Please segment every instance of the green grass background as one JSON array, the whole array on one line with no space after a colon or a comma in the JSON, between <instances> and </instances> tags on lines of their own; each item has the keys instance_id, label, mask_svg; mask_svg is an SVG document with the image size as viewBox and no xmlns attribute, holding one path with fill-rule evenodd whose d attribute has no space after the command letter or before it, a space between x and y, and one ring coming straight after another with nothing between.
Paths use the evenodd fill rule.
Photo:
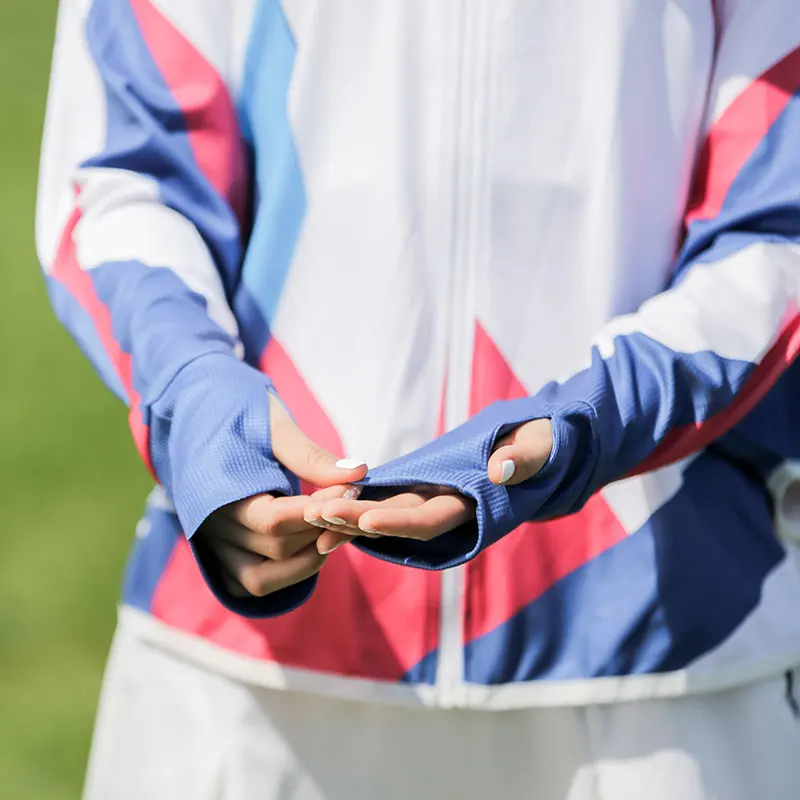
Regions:
<instances>
[{"instance_id":1,"label":"green grass background","mask_svg":"<svg viewBox=\"0 0 800 800\"><path fill-rule=\"evenodd\" d=\"M34 211L38 157L55 18L56 0L0 0L0 349L0 798L12 800L60 800L79 796L103 665L115 621L116 602L123 564L149 480L128 438L125 409L103 386L73 342L59 326L50 309L34 251Z\"/></svg>"}]
</instances>

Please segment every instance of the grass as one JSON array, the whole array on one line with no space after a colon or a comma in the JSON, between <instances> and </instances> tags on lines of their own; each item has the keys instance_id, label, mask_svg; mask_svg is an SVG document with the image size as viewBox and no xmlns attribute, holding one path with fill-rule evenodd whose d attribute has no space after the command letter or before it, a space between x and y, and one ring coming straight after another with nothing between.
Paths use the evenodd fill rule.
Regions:
<instances>
[{"instance_id":1,"label":"grass","mask_svg":"<svg viewBox=\"0 0 800 800\"><path fill-rule=\"evenodd\" d=\"M0 5L0 357L0 509L2 516L0 571L0 797L16 800L68 800L79 796L103 664L113 628L121 570L149 482L128 438L125 410L105 388L50 311L34 251L33 224L38 155L55 16L56 0L1 0Z\"/></svg>"}]
</instances>

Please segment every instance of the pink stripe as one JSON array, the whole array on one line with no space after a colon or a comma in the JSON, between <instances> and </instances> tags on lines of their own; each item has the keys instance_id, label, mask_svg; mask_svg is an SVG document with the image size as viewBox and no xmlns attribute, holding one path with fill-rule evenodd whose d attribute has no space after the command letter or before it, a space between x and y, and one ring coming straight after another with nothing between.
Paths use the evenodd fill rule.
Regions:
<instances>
[{"instance_id":1,"label":"pink stripe","mask_svg":"<svg viewBox=\"0 0 800 800\"><path fill-rule=\"evenodd\" d=\"M466 642L472 641L502 625L553 587L556 583L626 538L626 534L616 517L601 495L594 495L580 512L556 520L540 523L525 523L481 555L469 567L469 592L464 632Z\"/></svg>"},{"instance_id":2,"label":"pink stripe","mask_svg":"<svg viewBox=\"0 0 800 800\"><path fill-rule=\"evenodd\" d=\"M675 429L668 434L647 460L638 466L632 474L639 474L654 470L684 458L700 450L731 429L756 407L800 353L800 313L795 307L788 314L773 345L752 373L736 396L734 401L723 411L705 421Z\"/></svg>"},{"instance_id":3,"label":"pink stripe","mask_svg":"<svg viewBox=\"0 0 800 800\"><path fill-rule=\"evenodd\" d=\"M235 109L226 85L214 68L181 32L148 0L130 0L134 12L152 57L183 113L190 143L197 165L218 193L229 202L239 220L243 219L247 196L245 157Z\"/></svg>"},{"instance_id":4,"label":"pink stripe","mask_svg":"<svg viewBox=\"0 0 800 800\"><path fill-rule=\"evenodd\" d=\"M602 496L596 493L579 513L544 523L525 523L467 565L467 596L464 636L466 642L472 641L501 625L552 587L555 583L625 538L626 532ZM484 328L479 323L476 327L473 367L471 413L475 414L487 405L498 400L524 397L528 394Z\"/></svg>"},{"instance_id":5,"label":"pink stripe","mask_svg":"<svg viewBox=\"0 0 800 800\"><path fill-rule=\"evenodd\" d=\"M332 453L344 457L344 449L340 438L328 415L318 402L305 381L300 375L286 352L276 339L272 338L263 352L260 364L261 371L270 377L276 388L278 395L290 410L304 434L316 444ZM303 492L307 494L312 493L317 487L303 485Z\"/></svg>"},{"instance_id":6,"label":"pink stripe","mask_svg":"<svg viewBox=\"0 0 800 800\"><path fill-rule=\"evenodd\" d=\"M439 407L439 412L437 421L436 434L437 437L442 436L447 430L447 417L446 410L448 387L448 381L446 375L443 383Z\"/></svg>"},{"instance_id":7,"label":"pink stripe","mask_svg":"<svg viewBox=\"0 0 800 800\"><path fill-rule=\"evenodd\" d=\"M685 219L686 226L697 220L710 220L719 214L732 184L767 133L800 87L800 47L776 63L745 90L730 106L710 129L698 160L693 186Z\"/></svg>"},{"instance_id":8,"label":"pink stripe","mask_svg":"<svg viewBox=\"0 0 800 800\"><path fill-rule=\"evenodd\" d=\"M74 238L74 232L83 214L77 206L66 223L51 272L51 277L61 282L93 321L101 345L107 354L120 379L130 406L129 421L134 440L141 457L150 472L154 474L149 452L149 430L141 416L140 397L133 387L131 356L122 350L114 335L110 311L99 298L89 275L78 263Z\"/></svg>"},{"instance_id":9,"label":"pink stripe","mask_svg":"<svg viewBox=\"0 0 800 800\"><path fill-rule=\"evenodd\" d=\"M202 637L228 650L248 657L293 667L359 678L396 681L420 659L427 643L423 641L424 629L416 624L417 610L426 600L408 580L373 580L378 591L371 593L362 586L362 564L386 566L350 547L340 549L330 556L321 573L316 590L308 602L290 614L267 620L246 619L230 612L217 601L204 582L186 540L178 542L153 598L152 613L170 626ZM376 613L388 605L408 610L410 619L399 618L406 627L405 638L417 637L416 655L400 659ZM412 571L394 568L405 573Z\"/></svg>"},{"instance_id":10,"label":"pink stripe","mask_svg":"<svg viewBox=\"0 0 800 800\"><path fill-rule=\"evenodd\" d=\"M372 645L377 648L380 642L387 647L402 670L397 675L385 674L381 677L397 678L418 662L424 654L435 647L437 639L436 622L440 576L436 573L410 570L370 558L354 548L343 548L334 555L342 554L343 558L338 561L340 575L326 574L327 582L321 581L315 596L317 613L329 616L324 610L337 607L336 596L342 592L342 585L351 582L358 586L366 603L359 612L357 604L348 614L349 620L326 620L325 624L339 629L342 641L359 641L359 628L377 624L378 631ZM272 338L265 349L260 366L263 372L270 376L280 397L291 411L301 429L311 440L338 456L346 455L340 437L330 419L284 349L276 339ZM330 596L326 597L326 588L330 589Z\"/></svg>"}]
</instances>

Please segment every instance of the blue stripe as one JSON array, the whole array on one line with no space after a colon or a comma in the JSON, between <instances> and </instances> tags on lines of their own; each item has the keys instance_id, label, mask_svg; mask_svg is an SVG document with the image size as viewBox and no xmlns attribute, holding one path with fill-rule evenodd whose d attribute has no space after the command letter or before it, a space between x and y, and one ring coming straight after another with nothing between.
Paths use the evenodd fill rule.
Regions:
<instances>
[{"instance_id":1,"label":"blue stripe","mask_svg":"<svg viewBox=\"0 0 800 800\"><path fill-rule=\"evenodd\" d=\"M470 683L491 684L538 679L563 680L659 672L681 669L726 640L758 605L765 577L783 560L784 553L774 536L769 502L760 486L754 485L736 466L707 453L688 467L685 486L637 532L563 579L497 629L468 644L465 650L465 677Z\"/></svg>"},{"instance_id":2,"label":"blue stripe","mask_svg":"<svg viewBox=\"0 0 800 800\"><path fill-rule=\"evenodd\" d=\"M259 307L244 284L240 284L235 295L233 308L239 326L240 338L245 350L245 358L247 362L255 366L259 364L261 356L269 339L269 330Z\"/></svg>"},{"instance_id":3,"label":"blue stripe","mask_svg":"<svg viewBox=\"0 0 800 800\"><path fill-rule=\"evenodd\" d=\"M729 256L756 241L775 242L800 242L800 148L796 145L800 134L800 92L790 101L746 162L730 187L719 215L713 220L699 220L691 224L678 263L677 275L682 276L693 262L713 262Z\"/></svg>"},{"instance_id":4,"label":"blue stripe","mask_svg":"<svg viewBox=\"0 0 800 800\"><path fill-rule=\"evenodd\" d=\"M596 350L591 368L568 380L552 393L562 402L584 399L597 410L596 432L599 436L602 461L593 483L594 490L627 474L645 460L672 430L701 423L720 413L730 406L756 367L752 362L725 358L712 351L689 353L677 352L640 332L615 337L613 354L604 360Z\"/></svg>"},{"instance_id":5,"label":"blue stripe","mask_svg":"<svg viewBox=\"0 0 800 800\"><path fill-rule=\"evenodd\" d=\"M296 46L278 0L261 0L255 13L246 61L241 101L243 125L257 144L256 176L258 201L258 210L242 272L244 286L257 306L266 325L271 326L293 257L306 210L306 197L287 109L288 95L295 60Z\"/></svg>"},{"instance_id":6,"label":"blue stripe","mask_svg":"<svg viewBox=\"0 0 800 800\"><path fill-rule=\"evenodd\" d=\"M436 674L439 653L438 649L425 656L402 676L400 682L405 683L434 685L436 681Z\"/></svg>"},{"instance_id":7,"label":"blue stripe","mask_svg":"<svg viewBox=\"0 0 800 800\"><path fill-rule=\"evenodd\" d=\"M88 45L102 78L106 95L107 139L104 152L86 161L84 166L130 170L157 181L163 202L186 217L196 226L216 260L229 296L237 280L241 250L238 223L230 206L213 188L197 165L190 144L184 116L152 57L128 0L94 0L87 19L86 34Z\"/></svg>"},{"instance_id":8,"label":"blue stripe","mask_svg":"<svg viewBox=\"0 0 800 800\"><path fill-rule=\"evenodd\" d=\"M800 395L800 361L796 361L779 379L771 390L741 422L725 435L712 444L710 449L741 464L765 481L773 469L787 459L800 459L800 425L798 421L798 399Z\"/></svg>"},{"instance_id":9,"label":"blue stripe","mask_svg":"<svg viewBox=\"0 0 800 800\"><path fill-rule=\"evenodd\" d=\"M152 609L153 597L170 559L178 540L182 535L177 517L172 513L148 507L141 524L145 525L144 535L136 540L128 560L123 585L122 602L148 612Z\"/></svg>"}]
</instances>

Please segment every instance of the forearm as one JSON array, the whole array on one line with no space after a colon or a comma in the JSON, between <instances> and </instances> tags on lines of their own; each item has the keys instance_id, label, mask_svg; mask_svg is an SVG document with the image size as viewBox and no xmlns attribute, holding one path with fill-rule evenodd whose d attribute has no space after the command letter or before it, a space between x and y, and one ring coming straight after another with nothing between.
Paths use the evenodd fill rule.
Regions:
<instances>
[{"instance_id":1,"label":"forearm","mask_svg":"<svg viewBox=\"0 0 800 800\"><path fill-rule=\"evenodd\" d=\"M44 140L37 212L37 247L55 310L111 389L130 406L131 427L142 458L170 495L185 533L191 541L202 522L221 507L249 495L269 492L291 495L294 486L272 457L269 439L269 379L242 361L236 321L228 302L242 259L241 226L249 177L235 113L226 82L153 3L115 3L110 0L75 1L60 6ZM212 577L212 587L231 608L262 617L283 612L305 599L311 586L246 603L231 598ZM227 48L227 32L219 30L219 48Z\"/></svg>"}]
</instances>

